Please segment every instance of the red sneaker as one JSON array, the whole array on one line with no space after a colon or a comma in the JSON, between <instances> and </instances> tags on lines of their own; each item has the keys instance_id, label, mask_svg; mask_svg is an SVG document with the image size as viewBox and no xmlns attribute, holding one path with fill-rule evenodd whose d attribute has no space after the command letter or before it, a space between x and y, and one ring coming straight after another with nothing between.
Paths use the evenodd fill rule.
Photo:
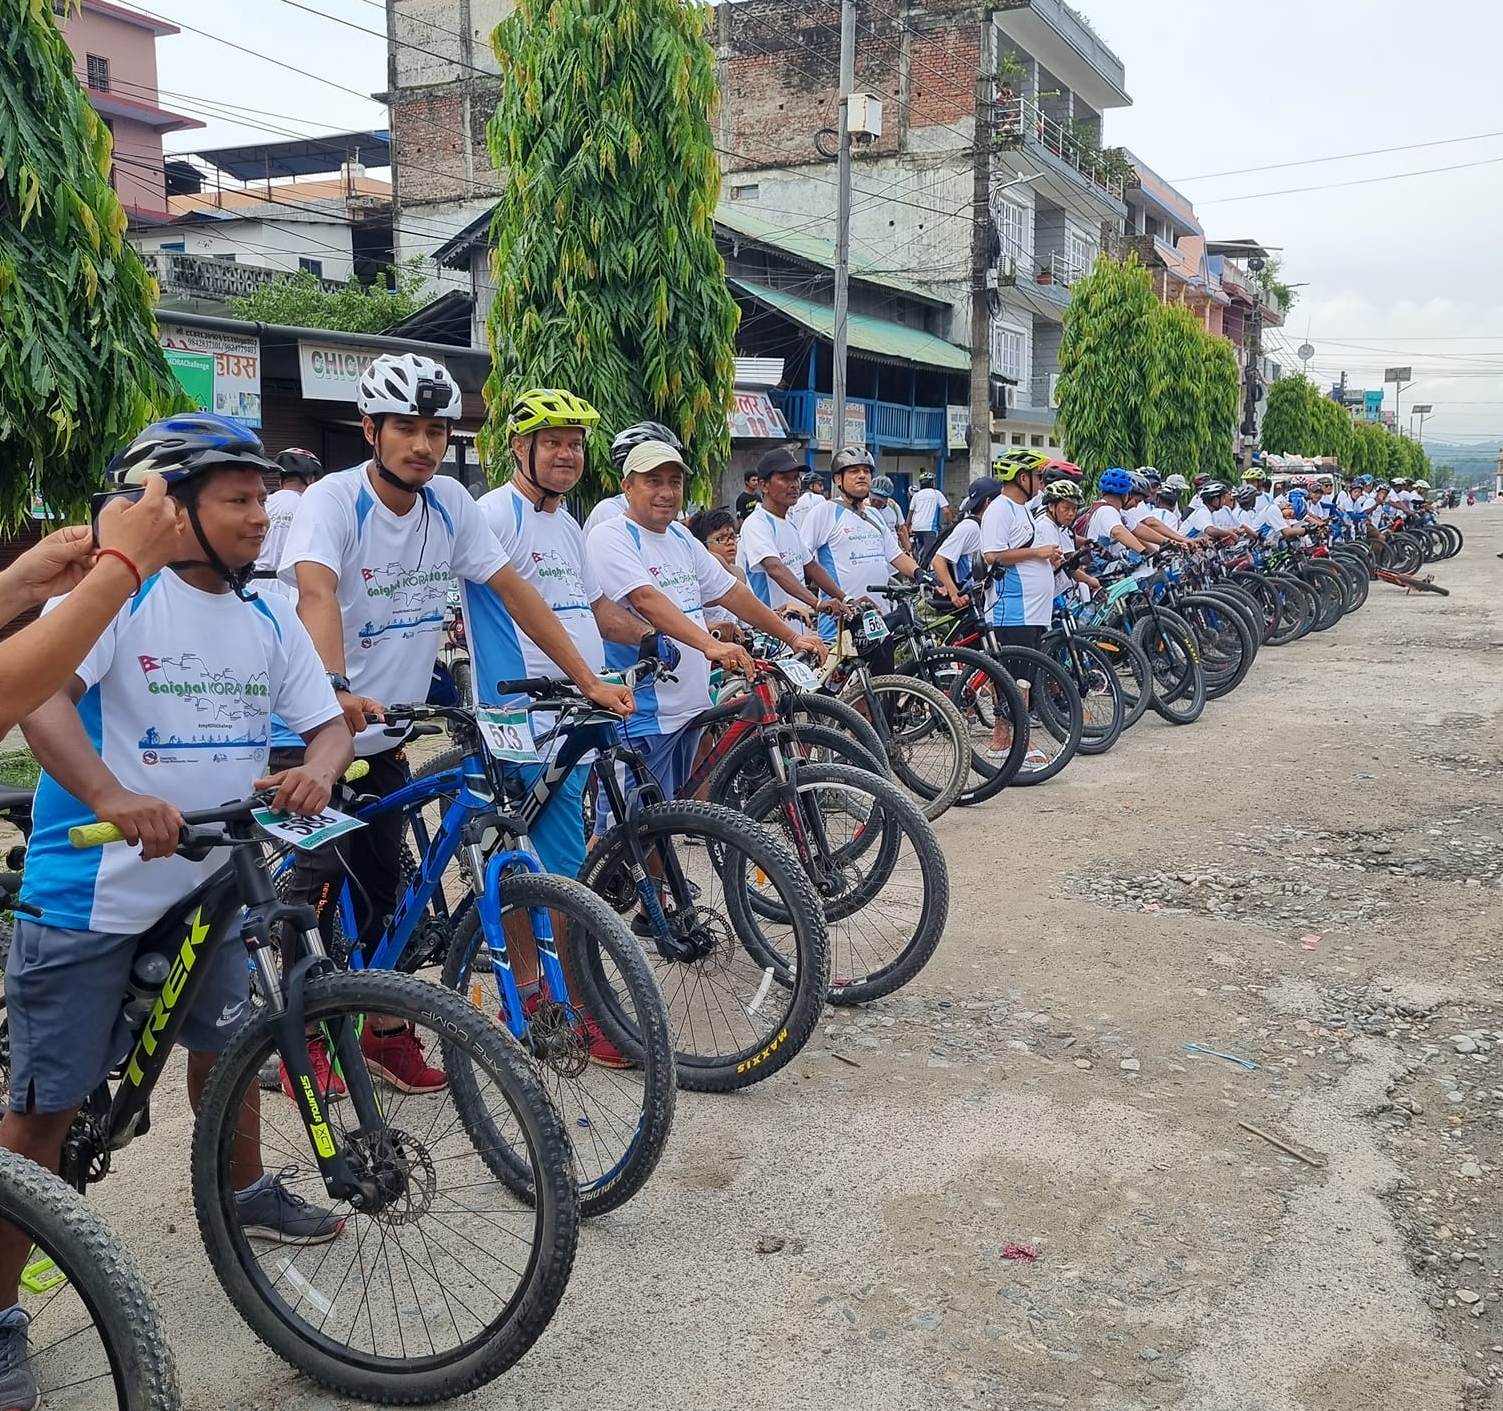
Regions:
<instances>
[{"instance_id":1,"label":"red sneaker","mask_svg":"<svg viewBox=\"0 0 1503 1411\"><path fill-rule=\"evenodd\" d=\"M432 1067L426 1060L421 1042L410 1024L389 1033L378 1032L368 1021L360 1041L371 1072L404 1093L419 1094L441 1091L448 1086L447 1076L442 1070Z\"/></svg>"},{"instance_id":2,"label":"red sneaker","mask_svg":"<svg viewBox=\"0 0 1503 1411\"><path fill-rule=\"evenodd\" d=\"M346 1096L346 1084L331 1066L325 1040L319 1036L308 1040L308 1052L316 1093L324 1103L340 1100ZM291 1077L284 1063L279 1061L282 1091L290 1099L294 1098Z\"/></svg>"}]
</instances>

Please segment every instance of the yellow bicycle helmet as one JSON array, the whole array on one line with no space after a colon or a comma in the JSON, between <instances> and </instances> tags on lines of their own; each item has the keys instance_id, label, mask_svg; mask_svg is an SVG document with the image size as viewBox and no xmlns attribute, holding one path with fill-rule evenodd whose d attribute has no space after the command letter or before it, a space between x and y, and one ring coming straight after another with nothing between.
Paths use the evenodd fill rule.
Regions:
<instances>
[{"instance_id":1,"label":"yellow bicycle helmet","mask_svg":"<svg viewBox=\"0 0 1503 1411\"><path fill-rule=\"evenodd\" d=\"M600 422L600 414L589 402L567 390L534 388L520 393L507 418L507 436L529 434L543 427L577 427L589 430Z\"/></svg>"},{"instance_id":2,"label":"yellow bicycle helmet","mask_svg":"<svg viewBox=\"0 0 1503 1411\"><path fill-rule=\"evenodd\" d=\"M1267 483L1268 475L1258 467L1252 467L1245 471L1241 478L1244 483Z\"/></svg>"},{"instance_id":3,"label":"yellow bicycle helmet","mask_svg":"<svg viewBox=\"0 0 1503 1411\"><path fill-rule=\"evenodd\" d=\"M1003 483L1013 481L1021 474L1041 471L1049 465L1051 457L1040 451L1021 447L1016 447L1002 453L995 458L992 464L992 476Z\"/></svg>"}]
</instances>

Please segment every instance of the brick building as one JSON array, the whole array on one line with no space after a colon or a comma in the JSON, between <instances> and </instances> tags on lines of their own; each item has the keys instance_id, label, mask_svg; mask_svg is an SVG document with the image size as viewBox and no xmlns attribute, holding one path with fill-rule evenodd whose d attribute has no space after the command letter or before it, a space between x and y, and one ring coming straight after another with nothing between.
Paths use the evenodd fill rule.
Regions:
<instances>
[{"instance_id":1,"label":"brick building","mask_svg":"<svg viewBox=\"0 0 1503 1411\"><path fill-rule=\"evenodd\" d=\"M863 6L858 12L855 84L883 101L883 135L857 150L853 174L852 251L870 266L932 288L952 305L951 341L969 344L976 82L983 51L995 56L993 192L992 371L1006 381L1006 413L992 424L997 443L1054 447L1052 402L1063 316L1072 282L1090 267L1105 238L1123 231L1123 169L1102 151L1104 111L1128 103L1123 65L1076 12L1059 0L1007 0L988 6L972 0L911 0L894 8ZM718 34L724 102L718 135L727 201L792 226L832 218L835 164L821 154L838 121L839 7L835 0L746 0L722 8ZM983 33L990 12L994 32Z\"/></svg>"},{"instance_id":2,"label":"brick building","mask_svg":"<svg viewBox=\"0 0 1503 1411\"><path fill-rule=\"evenodd\" d=\"M387 0L388 88L393 170L393 220L398 261L431 254L495 203L501 187L486 145L486 126L497 104L501 83L489 40L495 27L514 7L509 0ZM468 283L436 265L431 274L440 288L467 287Z\"/></svg>"}]
</instances>

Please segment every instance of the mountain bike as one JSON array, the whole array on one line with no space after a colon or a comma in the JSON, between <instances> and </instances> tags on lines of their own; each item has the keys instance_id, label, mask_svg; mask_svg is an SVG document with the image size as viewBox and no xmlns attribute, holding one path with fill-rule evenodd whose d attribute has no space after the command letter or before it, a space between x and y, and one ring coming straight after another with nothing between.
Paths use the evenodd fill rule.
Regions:
<instances>
[{"instance_id":1,"label":"mountain bike","mask_svg":"<svg viewBox=\"0 0 1503 1411\"><path fill-rule=\"evenodd\" d=\"M416 853L391 921L380 936L363 948L343 940L358 934L350 887L341 892L335 958L352 970L412 971L441 962L443 983L500 1020L531 1061L571 1140L581 1216L591 1217L616 1208L642 1188L661 1158L671 1125L676 1091L667 1012L651 970L621 920L576 880L544 874L527 840L527 823L508 807L506 770L516 751L517 731L483 724L489 713L451 706L393 705L385 713L399 735L424 722L446 723L457 747L434 768L388 796L359 803L354 814L365 824L397 812L407 817ZM486 1127L470 1084L460 1083L454 1096L472 1131ZM515 974L519 960L535 963L539 986L525 1001ZM524 1191L526 1172L510 1161L497 1168L497 1176ZM590 1008L583 1000L586 957L593 973ZM289 855L278 870L279 885L288 879ZM596 1053L614 1048L609 1064L596 1061ZM461 898L446 889L458 881L467 888Z\"/></svg>"},{"instance_id":2,"label":"mountain bike","mask_svg":"<svg viewBox=\"0 0 1503 1411\"><path fill-rule=\"evenodd\" d=\"M906 793L882 774L881 765L853 740L822 728L787 723L779 711L780 680L796 691L813 683L811 667L797 657L776 652L782 644L756 639L752 649L762 661L742 694L732 690L693 723L709 733L710 743L684 785L683 794L691 798L703 787L712 800L726 803L780 838L798 859L819 896L830 941L832 979L826 999L832 1004L862 1003L889 994L913 978L934 955L949 913L949 877L946 859L930 824ZM780 899L757 889L750 898L758 914L785 921Z\"/></svg>"},{"instance_id":3,"label":"mountain bike","mask_svg":"<svg viewBox=\"0 0 1503 1411\"><path fill-rule=\"evenodd\" d=\"M77 1193L51 1173L11 1151L0 1149L0 1218L32 1242L31 1254L22 1275L18 1306L28 1316L29 1359L44 1406L73 1408L77 1411L177 1411L180 1401L176 1370L159 1313L130 1254Z\"/></svg>"},{"instance_id":4,"label":"mountain bike","mask_svg":"<svg viewBox=\"0 0 1503 1411\"><path fill-rule=\"evenodd\" d=\"M228 852L228 860L142 934L132 969L129 1055L84 1103L63 1144L61 1175L78 1190L108 1174L115 1154L150 1128L150 1099L210 966L201 963L225 944L245 949L251 1011L209 1073L193 1131L191 1183L198 1222L214 1271L233 1305L260 1339L300 1371L342 1393L374 1401L428 1402L465 1393L495 1378L528 1350L551 1318L566 1285L577 1240L578 1210L561 1123L514 1044L458 995L391 972L337 973L323 946L312 909L279 902L268 874L267 840L315 848L354 823L330 811L316 819L278 819L261 795L186 815L177 853L199 861ZM266 1246L243 1224L232 1172L235 1152L256 1141L265 1157L284 1161L283 1186L297 1199L327 1202L343 1228L326 1244ZM451 1088L430 1094L381 1093L361 1048L361 1027L372 1013L421 1029L451 1077ZM310 1029L322 1037L348 1098L336 1103L314 1077L306 1039ZM273 1054L286 1066L292 1097L262 1097L258 1071ZM487 1117L485 1132L475 1131L451 1096L456 1077L469 1086ZM96 822L69 831L75 847L121 842L114 825ZM497 1164L527 1170L525 1198L492 1176Z\"/></svg>"},{"instance_id":5,"label":"mountain bike","mask_svg":"<svg viewBox=\"0 0 1503 1411\"><path fill-rule=\"evenodd\" d=\"M601 819L578 880L630 929L666 1003L678 1083L702 1091L730 1091L763 1080L790 1063L817 1023L830 977L829 940L819 899L795 857L767 832L728 807L689 800L665 800L645 761L624 736L618 718L593 706L566 682L531 678L497 684L498 695L529 698L521 707L483 709L512 740L511 762L532 769L530 783L510 772L503 779L508 811L525 830L533 826L569 774L592 756L600 800L590 811ZM475 972L493 963L473 917L475 889L469 878L480 861L462 852L427 901L450 940L444 972L447 982L468 991ZM586 1011L613 1043L630 1040L605 953L589 939L567 948L566 979ZM414 841L422 855L464 781L460 750L430 760L415 776L414 785L434 786L429 803L407 809ZM652 671L668 669L651 659Z\"/></svg>"}]
</instances>

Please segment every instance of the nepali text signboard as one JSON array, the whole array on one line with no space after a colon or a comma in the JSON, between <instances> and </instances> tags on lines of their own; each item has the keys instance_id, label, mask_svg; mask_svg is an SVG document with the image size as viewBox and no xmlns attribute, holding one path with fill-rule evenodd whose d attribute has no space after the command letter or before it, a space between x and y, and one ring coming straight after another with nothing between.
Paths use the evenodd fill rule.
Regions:
<instances>
[{"instance_id":1,"label":"nepali text signboard","mask_svg":"<svg viewBox=\"0 0 1503 1411\"><path fill-rule=\"evenodd\" d=\"M867 445L866 405L859 402L847 402L845 410L845 428L840 443L840 447L862 447ZM819 397L815 402L815 445L817 449L828 450L837 449L833 442L834 418L834 398Z\"/></svg>"},{"instance_id":2,"label":"nepali text signboard","mask_svg":"<svg viewBox=\"0 0 1503 1411\"><path fill-rule=\"evenodd\" d=\"M730 418L730 435L734 440L783 439L790 434L785 420L766 393L737 390L734 394L734 405Z\"/></svg>"},{"instance_id":3,"label":"nepali text signboard","mask_svg":"<svg viewBox=\"0 0 1503 1411\"><path fill-rule=\"evenodd\" d=\"M966 405L947 405L947 445L949 450L962 450L968 446L970 419L970 408Z\"/></svg>"},{"instance_id":4,"label":"nepali text signboard","mask_svg":"<svg viewBox=\"0 0 1503 1411\"><path fill-rule=\"evenodd\" d=\"M164 320L158 337L178 381L200 409L232 418L252 428L261 426L261 350L257 337L179 326Z\"/></svg>"}]
</instances>

